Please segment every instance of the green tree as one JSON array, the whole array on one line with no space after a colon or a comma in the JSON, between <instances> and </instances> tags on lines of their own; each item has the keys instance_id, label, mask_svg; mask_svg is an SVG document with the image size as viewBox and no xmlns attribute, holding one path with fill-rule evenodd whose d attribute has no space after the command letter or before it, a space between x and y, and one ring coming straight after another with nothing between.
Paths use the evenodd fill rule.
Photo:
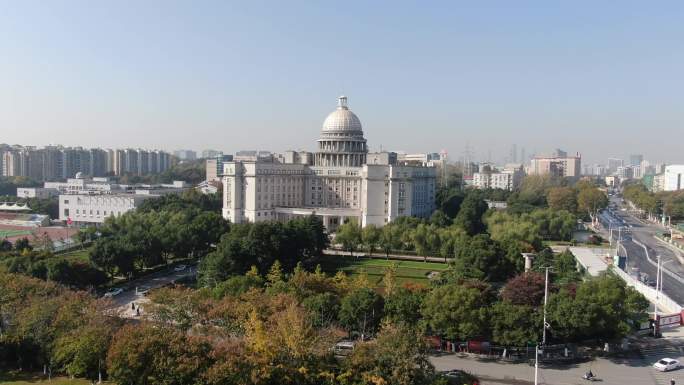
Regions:
<instances>
[{"instance_id":1,"label":"green tree","mask_svg":"<svg viewBox=\"0 0 684 385\"><path fill-rule=\"evenodd\" d=\"M211 347L207 342L200 338L187 336L183 333L172 328L161 326L143 325L139 326L129 325L123 327L114 335L112 344L107 354L108 372L110 379L122 385L146 385L150 384L173 385L193 384L212 362L209 358Z\"/></svg>"},{"instance_id":2,"label":"green tree","mask_svg":"<svg viewBox=\"0 0 684 385\"><path fill-rule=\"evenodd\" d=\"M642 295L626 285L620 278L609 275L604 275L578 284L574 294L567 288L563 288L557 293L550 296L547 311L547 318L551 326L551 331L554 338L564 342L576 341L589 338L614 339L622 338L647 319L648 302Z\"/></svg>"},{"instance_id":3,"label":"green tree","mask_svg":"<svg viewBox=\"0 0 684 385\"><path fill-rule=\"evenodd\" d=\"M435 384L437 376L428 358L428 348L424 340L422 334L406 325L385 325L379 334L377 339L359 344L350 357L344 361L342 371L338 378L338 384L382 384L405 385L422 385Z\"/></svg>"},{"instance_id":4,"label":"green tree","mask_svg":"<svg viewBox=\"0 0 684 385\"><path fill-rule=\"evenodd\" d=\"M446 336L447 338L465 340L486 335L487 316L486 311L487 303L486 298L482 291L476 288L458 284L449 284L434 288L424 299L421 309L422 316L431 332Z\"/></svg>"},{"instance_id":5,"label":"green tree","mask_svg":"<svg viewBox=\"0 0 684 385\"><path fill-rule=\"evenodd\" d=\"M605 193L594 187L595 188L585 188L580 190L577 198L579 211L580 210L587 212L594 222L596 220L599 211L608 206L608 199Z\"/></svg>"},{"instance_id":6,"label":"green tree","mask_svg":"<svg viewBox=\"0 0 684 385\"><path fill-rule=\"evenodd\" d=\"M302 305L311 315L313 325L317 327L327 327L332 325L336 322L340 308L340 300L335 294L328 292L308 296L302 301Z\"/></svg>"},{"instance_id":7,"label":"green tree","mask_svg":"<svg viewBox=\"0 0 684 385\"><path fill-rule=\"evenodd\" d=\"M343 326L350 332L355 331L360 332L362 340L376 330L383 315L383 299L374 291L368 288L361 288L353 291L342 298L340 309L338 317L342 326Z\"/></svg>"},{"instance_id":8,"label":"green tree","mask_svg":"<svg viewBox=\"0 0 684 385\"><path fill-rule=\"evenodd\" d=\"M454 224L462 227L470 236L484 232L485 228L482 218L488 208L487 203L480 197L479 193L474 191L468 193L460 207L458 214L454 220Z\"/></svg>"},{"instance_id":9,"label":"green tree","mask_svg":"<svg viewBox=\"0 0 684 385\"><path fill-rule=\"evenodd\" d=\"M409 325L417 325L421 318L421 305L425 294L419 290L413 290L401 287L386 297L384 308L384 313L387 320L394 324L398 324L403 323Z\"/></svg>"},{"instance_id":10,"label":"green tree","mask_svg":"<svg viewBox=\"0 0 684 385\"><path fill-rule=\"evenodd\" d=\"M571 187L554 187L549 189L546 198L550 209L557 210L564 210L573 213L577 212L577 191Z\"/></svg>"},{"instance_id":11,"label":"green tree","mask_svg":"<svg viewBox=\"0 0 684 385\"><path fill-rule=\"evenodd\" d=\"M369 255L372 255L380 243L382 234L382 230L371 224L367 226L362 229L362 235L361 233L362 242L367 248Z\"/></svg>"},{"instance_id":12,"label":"green tree","mask_svg":"<svg viewBox=\"0 0 684 385\"><path fill-rule=\"evenodd\" d=\"M357 250L362 241L362 236L361 230L357 223L353 221L349 221L349 222L342 224L338 229L336 234L335 241L341 244L345 250L349 251L352 256L355 250Z\"/></svg>"},{"instance_id":13,"label":"green tree","mask_svg":"<svg viewBox=\"0 0 684 385\"><path fill-rule=\"evenodd\" d=\"M542 319L537 311L531 307L523 305L516 305L507 301L502 301L494 304L489 311L490 316L489 318L492 331L492 340L497 343L506 346L524 346L531 342L535 342L539 340L539 330L541 330L541 325Z\"/></svg>"}]
</instances>

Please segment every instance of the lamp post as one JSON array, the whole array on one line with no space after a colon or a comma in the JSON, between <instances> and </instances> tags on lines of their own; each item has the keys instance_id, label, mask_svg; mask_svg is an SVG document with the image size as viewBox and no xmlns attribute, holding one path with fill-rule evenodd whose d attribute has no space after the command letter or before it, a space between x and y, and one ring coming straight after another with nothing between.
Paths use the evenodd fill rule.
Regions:
<instances>
[{"instance_id":1,"label":"lamp post","mask_svg":"<svg viewBox=\"0 0 684 385\"><path fill-rule=\"evenodd\" d=\"M548 281L549 267L545 267L545 291L544 295L543 318L543 326L542 343L542 347L544 347L546 342L546 331L547 327L546 316L546 308L548 296ZM538 366L539 348L539 344L537 344L535 350L535 377L534 384L538 385Z\"/></svg>"}]
</instances>

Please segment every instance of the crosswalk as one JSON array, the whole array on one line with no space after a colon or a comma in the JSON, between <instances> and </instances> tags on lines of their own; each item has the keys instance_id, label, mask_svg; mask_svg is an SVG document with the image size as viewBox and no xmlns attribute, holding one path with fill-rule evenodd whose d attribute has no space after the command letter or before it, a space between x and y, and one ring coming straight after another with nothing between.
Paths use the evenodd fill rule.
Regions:
<instances>
[{"instance_id":1,"label":"crosswalk","mask_svg":"<svg viewBox=\"0 0 684 385\"><path fill-rule=\"evenodd\" d=\"M653 369L651 365L660 359L666 357L676 359L682 362L684 359L684 345L676 345L664 340L652 341L647 344L642 344L639 348L644 361L651 373L656 385L670 385L671 378L675 380L676 385L684 385L684 369L681 369L669 372L661 372Z\"/></svg>"}]
</instances>

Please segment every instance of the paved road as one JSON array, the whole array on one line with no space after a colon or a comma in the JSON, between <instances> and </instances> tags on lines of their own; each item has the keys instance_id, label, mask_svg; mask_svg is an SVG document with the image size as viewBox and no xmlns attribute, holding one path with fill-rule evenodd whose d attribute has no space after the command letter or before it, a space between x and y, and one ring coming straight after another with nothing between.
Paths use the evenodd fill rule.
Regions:
<instances>
[{"instance_id":1,"label":"paved road","mask_svg":"<svg viewBox=\"0 0 684 385\"><path fill-rule=\"evenodd\" d=\"M137 318L138 316L135 310L132 310L132 303L136 303L136 307L140 305L140 316L144 316L144 304L150 301L146 297L136 294L136 287L146 287L150 289L158 288L170 284L176 280L196 274L196 268L191 266L182 271L178 272L171 268L157 272L148 276L142 277L126 284L124 292L116 296L112 300L113 305L112 309L123 318Z\"/></svg>"},{"instance_id":2,"label":"paved road","mask_svg":"<svg viewBox=\"0 0 684 385\"><path fill-rule=\"evenodd\" d=\"M672 299L680 304L684 304L684 268L676 257L676 252L654 237L655 234L663 231L658 226L644 222L631 215L628 211L614 210L606 210L600 214L600 221L605 231L613 226L613 242L618 240L618 232L614 230L618 226L622 227L620 255L627 255L628 272L637 267L642 273L646 273L651 280L656 281L657 255L661 256L661 262L669 274L663 274L663 291ZM616 199L611 201L617 203Z\"/></svg>"},{"instance_id":3,"label":"paved road","mask_svg":"<svg viewBox=\"0 0 684 385\"><path fill-rule=\"evenodd\" d=\"M671 356L676 359L684 358L682 354L669 346L651 346L644 358L601 358L585 363L551 367L541 367L539 371L539 383L547 385L569 385L588 384L581 377L590 368L603 385L669 385L669 379L675 379L677 385L684 384L684 369L662 374L650 367L656 360L666 356ZM454 354L430 357L437 370L449 370L458 369L467 371L479 377L484 385L498 385L502 384L521 385L533 384L534 378L534 367L526 363L505 363L488 360L480 360L472 358L461 358Z\"/></svg>"}]
</instances>

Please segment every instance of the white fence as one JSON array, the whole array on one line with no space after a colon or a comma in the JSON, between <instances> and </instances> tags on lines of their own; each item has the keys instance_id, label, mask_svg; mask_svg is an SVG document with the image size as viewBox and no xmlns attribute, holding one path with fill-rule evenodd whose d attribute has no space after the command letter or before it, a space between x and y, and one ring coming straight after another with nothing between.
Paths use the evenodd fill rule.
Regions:
<instances>
[{"instance_id":1,"label":"white fence","mask_svg":"<svg viewBox=\"0 0 684 385\"><path fill-rule=\"evenodd\" d=\"M665 310L669 313L681 313L683 307L663 293L657 293L655 289L637 280L619 268L613 267L610 269L626 282L628 286L634 287L639 292L645 296L649 301L657 305L661 311Z\"/></svg>"}]
</instances>

